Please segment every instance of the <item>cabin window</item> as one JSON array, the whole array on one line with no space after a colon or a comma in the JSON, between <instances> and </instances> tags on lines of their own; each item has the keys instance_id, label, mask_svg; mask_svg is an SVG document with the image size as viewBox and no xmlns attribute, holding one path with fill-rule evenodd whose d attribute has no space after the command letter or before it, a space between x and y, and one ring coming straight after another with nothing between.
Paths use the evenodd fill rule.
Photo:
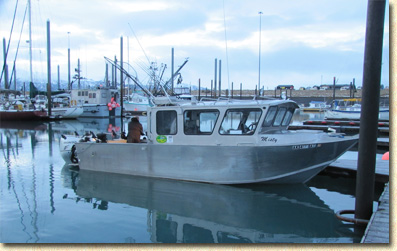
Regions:
<instances>
[{"instance_id":1,"label":"cabin window","mask_svg":"<svg viewBox=\"0 0 397 251\"><path fill-rule=\"evenodd\" d=\"M220 129L219 133L223 135L252 135L255 131L262 112L261 109L230 109L227 110Z\"/></svg>"},{"instance_id":2,"label":"cabin window","mask_svg":"<svg viewBox=\"0 0 397 251\"><path fill-rule=\"evenodd\" d=\"M78 91L78 96L82 96L81 93L81 91Z\"/></svg>"},{"instance_id":3,"label":"cabin window","mask_svg":"<svg viewBox=\"0 0 397 251\"><path fill-rule=\"evenodd\" d=\"M158 111L156 114L156 126L157 134L160 135L175 135L177 132L177 115L176 111Z\"/></svg>"},{"instance_id":4,"label":"cabin window","mask_svg":"<svg viewBox=\"0 0 397 251\"><path fill-rule=\"evenodd\" d=\"M289 109L287 110L281 125L284 126L288 126L292 118L294 111L293 109Z\"/></svg>"},{"instance_id":5,"label":"cabin window","mask_svg":"<svg viewBox=\"0 0 397 251\"><path fill-rule=\"evenodd\" d=\"M271 106L269 109L267 114L263 122L262 126L261 133L265 133L266 131L273 130L280 130L279 127L284 127L288 126L292 118L295 108L294 108L290 106L284 107L286 106L279 107L275 106ZM275 128L278 127L278 129Z\"/></svg>"},{"instance_id":6,"label":"cabin window","mask_svg":"<svg viewBox=\"0 0 397 251\"><path fill-rule=\"evenodd\" d=\"M273 126L280 126L282 121L282 119L283 119L287 109L285 107L281 107L279 110L273 123Z\"/></svg>"},{"instance_id":7,"label":"cabin window","mask_svg":"<svg viewBox=\"0 0 397 251\"><path fill-rule=\"evenodd\" d=\"M89 93L89 98L92 98L92 93Z\"/></svg>"},{"instance_id":8,"label":"cabin window","mask_svg":"<svg viewBox=\"0 0 397 251\"><path fill-rule=\"evenodd\" d=\"M265 119L262 126L264 127L268 127L272 125L274 118L277 112L277 106L271 106L268 111L266 115Z\"/></svg>"},{"instance_id":9,"label":"cabin window","mask_svg":"<svg viewBox=\"0 0 397 251\"><path fill-rule=\"evenodd\" d=\"M188 110L184 112L184 133L187 135L209 135L213 132L217 119L219 115L219 111L217 110L205 110L207 111L199 110Z\"/></svg>"}]
</instances>

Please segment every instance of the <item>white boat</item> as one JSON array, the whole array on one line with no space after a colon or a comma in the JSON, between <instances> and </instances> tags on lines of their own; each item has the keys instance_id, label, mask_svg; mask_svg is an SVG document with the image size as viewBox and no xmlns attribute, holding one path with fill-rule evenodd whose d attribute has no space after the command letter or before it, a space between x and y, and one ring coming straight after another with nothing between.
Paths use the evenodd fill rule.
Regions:
<instances>
[{"instance_id":1,"label":"white boat","mask_svg":"<svg viewBox=\"0 0 397 251\"><path fill-rule=\"evenodd\" d=\"M83 106L83 112L79 117L86 118L88 117L93 118L120 117L121 117L121 106L117 103L119 99L119 94L117 89L99 87L95 89L77 89L71 91L71 106Z\"/></svg>"},{"instance_id":2,"label":"white boat","mask_svg":"<svg viewBox=\"0 0 397 251\"><path fill-rule=\"evenodd\" d=\"M330 108L330 105L327 105L326 102L322 101L311 101L308 107L302 107L303 111L308 112L322 112Z\"/></svg>"},{"instance_id":3,"label":"white boat","mask_svg":"<svg viewBox=\"0 0 397 251\"><path fill-rule=\"evenodd\" d=\"M98 144L79 142L75 144L77 157L80 169L124 174L220 184L238 184L264 182L271 183L303 183L309 180L358 142L358 136L345 136L339 133L327 133L320 131L303 130L299 131L289 131L288 127L294 111L298 107L295 102L288 100L264 100L242 101L223 100L208 102L180 103L176 105L156 106L148 109L147 135L149 139L144 143L106 143Z\"/></svg>"},{"instance_id":4,"label":"white boat","mask_svg":"<svg viewBox=\"0 0 397 251\"><path fill-rule=\"evenodd\" d=\"M126 112L139 113L146 112L148 107L152 106L150 102L149 103L149 98L143 95L141 95L137 93L134 93L129 95L125 98L127 99L123 101L123 105Z\"/></svg>"},{"instance_id":5,"label":"white boat","mask_svg":"<svg viewBox=\"0 0 397 251\"><path fill-rule=\"evenodd\" d=\"M349 99L334 100L333 104L333 108L325 112L325 117L328 119L339 119L356 120L360 120L361 112L361 99L353 98ZM381 106L379 108L379 114L378 119L381 120L389 120L389 107Z\"/></svg>"},{"instance_id":6,"label":"white boat","mask_svg":"<svg viewBox=\"0 0 397 251\"><path fill-rule=\"evenodd\" d=\"M57 107L51 109L51 115L55 117L58 117L64 119L75 119L79 117L83 114L83 107Z\"/></svg>"},{"instance_id":7,"label":"white boat","mask_svg":"<svg viewBox=\"0 0 397 251\"><path fill-rule=\"evenodd\" d=\"M65 93L66 94L60 94L52 96L52 100L51 115L50 117L54 118L71 119L75 119L83 114L83 107L75 105L71 107L70 95ZM48 114L48 103L47 96L43 95L36 95L33 100L35 109L46 111Z\"/></svg>"},{"instance_id":8,"label":"white boat","mask_svg":"<svg viewBox=\"0 0 397 251\"><path fill-rule=\"evenodd\" d=\"M53 107L51 109L51 115L55 117L58 117L64 119L75 119L79 117L83 114L83 107L81 106L71 106L71 95L67 93L62 93L64 94L60 94L52 96L52 103Z\"/></svg>"}]
</instances>

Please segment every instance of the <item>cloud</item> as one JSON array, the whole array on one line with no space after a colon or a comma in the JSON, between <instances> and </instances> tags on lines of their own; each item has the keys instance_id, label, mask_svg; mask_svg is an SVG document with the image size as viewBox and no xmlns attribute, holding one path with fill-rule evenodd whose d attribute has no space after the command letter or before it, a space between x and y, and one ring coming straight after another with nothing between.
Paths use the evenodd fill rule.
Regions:
<instances>
[{"instance_id":1,"label":"cloud","mask_svg":"<svg viewBox=\"0 0 397 251\"><path fill-rule=\"evenodd\" d=\"M45 24L47 19L51 21L52 60L54 65L61 64L61 77L66 77L68 40L70 40L72 59L72 67L76 67L78 58L80 58L85 76L95 79L103 79L105 66L103 56L120 58L120 36L124 37L124 59L130 58L130 62L137 68L148 67L151 60L169 65L165 74L170 75L171 48L175 47L175 62L180 64L189 56L189 62L182 71L186 82L197 83L199 78L208 85L214 77L214 58L222 60L223 82L245 83L253 89L258 80L259 23L261 19L261 54L263 69L263 84L289 82L303 83L318 80L322 74L324 78L331 78L336 74L344 75L347 81L353 77L361 78L365 34L366 12L367 4L361 0L321 0L317 1L307 0L296 1L278 0L217 1L207 0L198 1L192 0L162 0L144 1L140 0L108 1L103 0L91 1L68 0L64 1L32 0L34 59L35 71L45 70L46 35ZM0 13L2 20L0 27L0 36L8 38L15 2L2 2ZM26 3L20 3L9 56L15 51ZM388 9L386 9L384 52L384 67L382 81L388 81L388 40ZM20 50L18 65L26 68L27 44L24 42ZM27 40L27 27L25 29L21 40ZM258 11L262 11L263 15L259 16Z\"/></svg>"}]
</instances>

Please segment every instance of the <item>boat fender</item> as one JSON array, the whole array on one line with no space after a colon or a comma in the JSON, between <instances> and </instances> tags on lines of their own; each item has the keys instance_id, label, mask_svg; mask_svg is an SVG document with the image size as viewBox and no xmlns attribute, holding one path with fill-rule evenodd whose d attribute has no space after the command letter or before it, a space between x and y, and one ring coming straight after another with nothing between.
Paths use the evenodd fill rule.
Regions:
<instances>
[{"instance_id":1,"label":"boat fender","mask_svg":"<svg viewBox=\"0 0 397 251\"><path fill-rule=\"evenodd\" d=\"M115 101L113 97L112 96L110 103L107 104L109 112L110 111L111 111L117 107L120 107L120 105Z\"/></svg>"},{"instance_id":2,"label":"boat fender","mask_svg":"<svg viewBox=\"0 0 397 251\"><path fill-rule=\"evenodd\" d=\"M76 147L74 144L71 149L71 162L75 164L79 163L78 162L78 159L77 159L75 151L76 151Z\"/></svg>"},{"instance_id":3,"label":"boat fender","mask_svg":"<svg viewBox=\"0 0 397 251\"><path fill-rule=\"evenodd\" d=\"M384 155L383 153L382 160L389 160L389 152L386 152Z\"/></svg>"},{"instance_id":4,"label":"boat fender","mask_svg":"<svg viewBox=\"0 0 397 251\"><path fill-rule=\"evenodd\" d=\"M71 100L71 106L74 106L72 105L76 106L77 105L77 101L75 100Z\"/></svg>"}]
</instances>

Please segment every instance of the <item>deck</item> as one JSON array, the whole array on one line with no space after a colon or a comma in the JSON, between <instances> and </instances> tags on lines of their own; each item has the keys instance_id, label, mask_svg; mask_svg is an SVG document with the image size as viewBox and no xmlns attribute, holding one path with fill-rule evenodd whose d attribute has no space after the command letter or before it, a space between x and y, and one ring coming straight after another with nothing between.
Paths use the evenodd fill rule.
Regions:
<instances>
[{"instance_id":1,"label":"deck","mask_svg":"<svg viewBox=\"0 0 397 251\"><path fill-rule=\"evenodd\" d=\"M367 227L363 237L360 243L389 243L390 234L389 223L389 184L387 184L384 191L379 200L379 206L376 212L374 212Z\"/></svg>"}]
</instances>

